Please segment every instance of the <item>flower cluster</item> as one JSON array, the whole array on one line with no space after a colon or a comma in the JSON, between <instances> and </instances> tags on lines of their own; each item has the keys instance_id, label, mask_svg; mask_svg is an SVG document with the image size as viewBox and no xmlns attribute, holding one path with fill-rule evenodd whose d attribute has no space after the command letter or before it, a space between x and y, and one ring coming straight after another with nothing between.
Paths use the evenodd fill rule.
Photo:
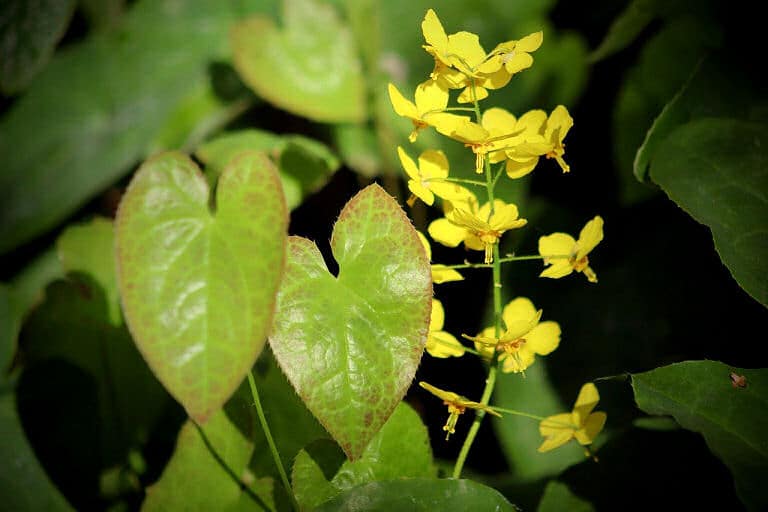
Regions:
<instances>
[{"instance_id":1,"label":"flower cluster","mask_svg":"<svg viewBox=\"0 0 768 512\"><path fill-rule=\"evenodd\" d=\"M474 336L461 335L475 344L472 349L444 329L445 311L440 301L434 299L426 349L435 358L461 357L470 352L488 363L490 372L523 374L535 361L537 356L545 356L556 350L561 341L561 327L556 321L542 321L542 312L526 297L515 298L501 308L500 264L512 261L538 259L546 266L539 276L559 279L575 271L583 273L589 282L597 282L596 274L589 264L588 255L603 238L603 220L598 215L584 226L577 240L567 233L552 233L539 239L537 256L500 255L499 244L505 233L523 228L529 221L520 215L517 205L505 201L494 193L497 182L504 175L513 180L523 178L534 170L542 158L554 159L563 172L571 171L565 160L565 139L574 122L564 105L557 106L550 113L537 109L517 115L497 106L481 110L481 102L534 64L533 54L543 44L543 32L537 32L498 44L488 53L481 44L478 35L464 31L448 34L434 11L429 9L421 24L425 51L432 57L434 65L427 79L417 86L412 101L391 83L387 89L394 111L412 122L413 128L408 139L415 142L421 130L430 129L465 146L474 154L475 166L468 176L480 176L485 180L451 177L448 158L441 150L427 149L414 159L403 146L396 149L408 179L409 207L419 200L430 206L438 204L444 215L430 223L427 230L433 240L447 247L463 245L466 250L483 252L482 262L459 265L432 264L433 281L437 284L465 279L457 269L493 268L494 324ZM590 413L599 399L594 384L587 384L582 389L573 412L541 419L540 430L545 439L539 451L548 451L574 438L583 445L590 444L605 422L605 413ZM421 381L422 387L440 398L448 408L447 437L454 432L459 416L468 408L493 415L517 412L488 405L494 380L489 378L483 401L476 402ZM431 248L426 238L420 234L427 256L431 261ZM481 199L466 185L483 188L485 193ZM459 106L450 106L452 95Z\"/></svg>"}]
</instances>

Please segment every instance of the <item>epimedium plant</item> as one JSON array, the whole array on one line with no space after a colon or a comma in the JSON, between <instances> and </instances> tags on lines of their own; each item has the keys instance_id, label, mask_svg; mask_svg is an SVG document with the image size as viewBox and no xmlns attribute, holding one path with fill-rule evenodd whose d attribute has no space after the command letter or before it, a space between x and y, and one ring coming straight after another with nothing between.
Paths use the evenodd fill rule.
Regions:
<instances>
[{"instance_id":1,"label":"epimedium plant","mask_svg":"<svg viewBox=\"0 0 768 512\"><path fill-rule=\"evenodd\" d=\"M674 451L680 460L714 470L750 510L765 507L765 372L707 360L657 367L660 361L683 359L674 347L650 357L640 339L681 336L661 319L675 300L696 303L681 284L706 251L699 250L672 274L661 269L668 292L627 308L626 301L655 267L648 230L630 230L642 246L621 247L627 222L615 208L593 206L609 220L611 242L602 248L603 221L590 202L566 216L549 215L525 192L529 184L585 181L583 111L570 118L587 50L545 22L546 8L493 3L503 30L490 31L474 8L440 5L441 19L469 30L449 34L427 4L285 0L276 24L277 2L182 2L135 2L123 17L120 1L102 10L93 2L67 2L50 9L52 32L33 41L36 54L12 53L13 45L0 46L0 91L20 95L0 122L0 252L4 253L62 221L76 206L148 155L120 200L115 221L102 218L66 227L51 248L0 289L0 363L15 371L0 378L0 454L15 463L0 469L0 493L9 509L223 509L306 510L435 508L513 510L510 502L545 510L616 508L618 497L590 492L579 478L611 483L623 492L637 479L625 470L639 461L621 443ZM764 111L758 89L719 47L733 44L702 11L692 17L679 6L636 0L620 15L591 59L598 61L623 49L658 17L661 30L648 40L616 103L616 152L624 163L631 148L637 180L651 182L711 230L719 255L741 287L764 305L765 291L760 252L765 203L758 191L765 190ZM365 186L341 208L328 244L287 234L290 212L325 218L309 196L343 165ZM311 136L269 132L242 114L275 107L306 119ZM46 62L76 8L99 32ZM741 317L716 294L706 294L715 337L725 315L730 338L737 338ZM46 21L8 1L0 18L17 20L0 40ZM490 431L494 431L509 472L485 476ZM658 62L663 54L675 62L674 80L656 80ZM485 319L457 328L469 304L486 308ZM637 102L650 102L647 132L638 132ZM658 226L659 235L673 231L670 250L685 244L684 229ZM608 259L620 251L635 273L618 274ZM404 169L409 198L386 171ZM703 24L712 38L678 37ZM72 144L74 125L83 126L88 144ZM449 291L469 284L476 292L456 300ZM710 334L681 319L699 343ZM697 502L709 503L710 486L697 485ZM481 44L492 32L499 43L489 52ZM72 101L59 101L61 90L78 91ZM603 319L601 297L616 304ZM383 172L379 186L362 179ZM564 382L562 363L576 364ZM446 368L442 380L425 371ZM653 86L636 79L653 75ZM51 119L42 127L28 119Z\"/></svg>"},{"instance_id":2,"label":"epimedium plant","mask_svg":"<svg viewBox=\"0 0 768 512\"><path fill-rule=\"evenodd\" d=\"M487 362L486 386L478 402L423 382L418 383L447 406L446 440L453 432L460 415L473 408L476 416L451 474L458 479L485 414L517 415L538 420L543 441L538 451L546 452L575 439L587 452L606 421L605 412L592 412L600 397L593 383L583 385L572 412L545 417L489 404L499 371L521 379L536 357L550 354L560 343L561 329L555 321L540 321L543 312L522 296L502 307L501 265L539 258L546 266L540 276L557 279L578 271L595 284L596 274L589 265L588 255L603 238L603 219L598 216L587 223L577 239L562 232L540 237L537 256L500 255L499 242L505 233L527 225L515 205L496 196L496 185L500 179L518 179L533 171L541 157L555 159L564 172L571 171L564 159L564 140L573 122L564 105L549 114L537 109L516 117L500 107L482 110L480 102L533 64L532 54L542 43L542 32L501 43L487 55L475 34L463 32L447 35L434 10L428 10L422 23L426 51L435 59L434 71L417 89L412 103L390 83L389 94L395 112L413 121L412 143L420 130L431 128L462 144L475 154L475 173L485 180L450 177L448 160L440 150L424 150L416 164L402 147L397 148L414 197L432 205L439 197L446 216L431 223L427 232L440 244L483 252L483 262L429 266L430 246L391 196L377 185L368 186L347 203L335 224L330 245L339 268L337 276L330 273L315 243L300 237L287 237L287 212L278 173L272 161L258 152L237 152L216 178L215 197L196 164L180 153L165 153L148 160L135 175L120 204L115 227L117 278L126 320L137 346L157 377L203 432L245 377L283 485L294 509L335 496L333 485L319 497L311 484L303 484L307 463L294 467L294 482L308 487L296 498L261 405L257 386L250 370L268 339L277 363L303 402L343 451L350 464L357 464L383 429L412 383L424 349L433 357L463 356L468 351ZM487 269L493 274L493 324L476 336L462 335L475 344L474 350L465 347L442 329L443 305L432 297L432 284L464 279L458 269ZM448 107L451 89L461 89L457 102L471 106ZM468 186L482 189L486 201L482 204Z\"/></svg>"}]
</instances>

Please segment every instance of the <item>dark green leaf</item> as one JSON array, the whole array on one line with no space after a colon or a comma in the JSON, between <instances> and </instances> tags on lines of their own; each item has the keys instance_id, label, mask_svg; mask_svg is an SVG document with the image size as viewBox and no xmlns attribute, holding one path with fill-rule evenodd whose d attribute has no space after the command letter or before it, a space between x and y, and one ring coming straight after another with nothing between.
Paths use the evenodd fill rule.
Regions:
<instances>
[{"instance_id":1,"label":"dark green leaf","mask_svg":"<svg viewBox=\"0 0 768 512\"><path fill-rule=\"evenodd\" d=\"M550 481L547 485L536 512L558 512L562 511L575 512L593 512L594 508L590 503L580 498L573 494L566 484L555 481Z\"/></svg>"},{"instance_id":2,"label":"dark green leaf","mask_svg":"<svg viewBox=\"0 0 768 512\"><path fill-rule=\"evenodd\" d=\"M316 509L318 512L327 511L344 511L351 512L377 510L406 510L416 512L430 512L436 510L491 510L500 512L507 511L513 512L517 509L511 504L497 491L491 488L470 480L411 478L375 482L356 487L344 493Z\"/></svg>"},{"instance_id":3,"label":"dark green leaf","mask_svg":"<svg viewBox=\"0 0 768 512\"><path fill-rule=\"evenodd\" d=\"M371 185L359 193L348 202L334 227L331 248L340 268L338 278L329 273L320 252L313 242L299 237L289 237L287 267L280 291L270 343L278 362L307 406L332 435L351 460L359 458L369 442L391 414L411 383L425 344L432 293L429 264L415 230L397 203L379 185Z\"/></svg>"},{"instance_id":4,"label":"dark green leaf","mask_svg":"<svg viewBox=\"0 0 768 512\"><path fill-rule=\"evenodd\" d=\"M283 26L279 29L270 18L255 17L238 24L232 35L236 67L245 82L261 96L280 108L322 122L360 121L366 117L365 100L365 86L361 66L352 35L349 29L340 19L332 7L315 0L283 0Z\"/></svg>"},{"instance_id":5,"label":"dark green leaf","mask_svg":"<svg viewBox=\"0 0 768 512\"><path fill-rule=\"evenodd\" d=\"M0 156L4 164L0 172L0 253L5 253L54 226L96 194L122 176L143 157L166 119L189 94L208 79L207 65L210 60L225 57L227 50L226 35L230 25L242 11L237 3L200 0L142 0L122 18L119 31L100 33L56 56L23 97L16 102L0 122ZM257 2L257 10L268 9L268 3Z\"/></svg>"},{"instance_id":6,"label":"dark green leaf","mask_svg":"<svg viewBox=\"0 0 768 512\"><path fill-rule=\"evenodd\" d=\"M65 32L75 7L75 0L4 0L0 6L0 89L4 94L9 95L22 91L45 66L53 53L56 45Z\"/></svg>"},{"instance_id":7,"label":"dark green leaf","mask_svg":"<svg viewBox=\"0 0 768 512\"><path fill-rule=\"evenodd\" d=\"M213 414L202 427L188 420L179 434L174 453L160 479L147 489L147 496L142 507L143 511L196 510L220 510L229 512L257 510L275 510L272 495L274 483L271 478L256 479L247 467L253 451L253 443L240 432L227 418L222 410Z\"/></svg>"},{"instance_id":8,"label":"dark green leaf","mask_svg":"<svg viewBox=\"0 0 768 512\"><path fill-rule=\"evenodd\" d=\"M427 431L417 413L402 402L366 448L358 461L350 462L336 444L328 440L317 441L299 452L294 463L292 473L292 484L297 500L302 507L309 509L316 507L340 493L356 486L376 481L394 479L400 477L436 477L436 471L432 461L432 455Z\"/></svg>"},{"instance_id":9,"label":"dark green leaf","mask_svg":"<svg viewBox=\"0 0 768 512\"><path fill-rule=\"evenodd\" d=\"M748 369L734 368L716 361L686 361L632 376L632 383L638 406L648 414L671 415L682 427L702 434L709 447L731 470L741 499L751 510L764 510L768 505L768 490L764 484L768 476L768 439L765 434L768 429L768 371L764 369ZM745 388L732 384L731 373L746 377Z\"/></svg>"},{"instance_id":10,"label":"dark green leaf","mask_svg":"<svg viewBox=\"0 0 768 512\"><path fill-rule=\"evenodd\" d=\"M693 121L673 131L657 150L651 169L651 178L662 187L668 196L698 221L710 228L720 257L741 287L762 304L768 305L768 261L764 257L768 252L768 198L764 195L768 188L768 125L729 119L704 119Z\"/></svg>"},{"instance_id":11,"label":"dark green leaf","mask_svg":"<svg viewBox=\"0 0 768 512\"><path fill-rule=\"evenodd\" d=\"M288 219L278 176L273 164L261 153L244 153L230 163L221 174L216 190L216 212L211 212L208 184L195 163L181 153L163 153L147 161L137 172L121 202L116 221L118 280L126 319L137 345L157 377L193 418L202 422L231 396L252 366L264 346L285 256L285 242Z\"/></svg>"},{"instance_id":12,"label":"dark green leaf","mask_svg":"<svg viewBox=\"0 0 768 512\"><path fill-rule=\"evenodd\" d=\"M0 396L0 457L3 462L0 466L0 494L3 508L10 511L22 512L47 511L67 511L72 509L66 501L52 484L38 462L27 441L18 419L12 393L5 393Z\"/></svg>"}]
</instances>

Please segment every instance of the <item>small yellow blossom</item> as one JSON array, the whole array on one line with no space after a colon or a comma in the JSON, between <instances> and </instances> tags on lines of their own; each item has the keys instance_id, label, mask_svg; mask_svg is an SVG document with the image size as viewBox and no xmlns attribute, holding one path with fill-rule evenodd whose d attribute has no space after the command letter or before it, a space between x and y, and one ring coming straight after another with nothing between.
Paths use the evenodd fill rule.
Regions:
<instances>
[{"instance_id":1,"label":"small yellow blossom","mask_svg":"<svg viewBox=\"0 0 768 512\"><path fill-rule=\"evenodd\" d=\"M607 417L605 412L592 412L599 400L599 393L594 383L587 383L582 386L572 412L554 415L542 420L539 426L540 433L545 439L537 451L546 452L561 446L574 439L583 446L590 445L603 428Z\"/></svg>"},{"instance_id":2,"label":"small yellow blossom","mask_svg":"<svg viewBox=\"0 0 768 512\"><path fill-rule=\"evenodd\" d=\"M428 227L428 231L432 238L442 244L451 247L455 247L463 241L466 248L473 250L481 250L485 252L484 263L491 263L493 259L493 248L498 242L503 233L509 230L519 228L527 224L527 220L518 218L518 210L515 204L507 204L497 198L494 202L494 211L491 215L491 206L488 202L477 210L475 204L466 201L460 208L453 203L454 207L446 213L446 217L432 222Z\"/></svg>"},{"instance_id":3,"label":"small yellow blossom","mask_svg":"<svg viewBox=\"0 0 768 512\"><path fill-rule=\"evenodd\" d=\"M459 281L463 280L464 278L458 271L441 264L433 264L431 266L432 280L434 284L440 284L448 282ZM417 231L417 233L427 255L427 259L431 262L432 254L430 245L426 238L422 233Z\"/></svg>"},{"instance_id":4,"label":"small yellow blossom","mask_svg":"<svg viewBox=\"0 0 768 512\"><path fill-rule=\"evenodd\" d=\"M603 220L600 216L596 216L586 224L580 233L578 241L566 233L554 233L540 238L538 245L540 255L544 258L544 265L551 265L541 273L539 277L559 278L568 275L574 271L582 272L590 282L597 283L597 277L595 273L589 266L588 254L594 249L603 238Z\"/></svg>"},{"instance_id":5,"label":"small yellow blossom","mask_svg":"<svg viewBox=\"0 0 768 512\"><path fill-rule=\"evenodd\" d=\"M407 203L412 206L414 201L417 197L429 205L434 204L435 195L445 199L454 199L468 193L465 187L446 181L449 171L449 163L443 152L438 150L429 150L422 152L418 159L418 166L402 148L398 146L398 154L403 167L409 177L408 186L412 194Z\"/></svg>"},{"instance_id":6,"label":"small yellow blossom","mask_svg":"<svg viewBox=\"0 0 768 512\"><path fill-rule=\"evenodd\" d=\"M533 62L533 58L530 54L538 49L541 45L543 41L543 32L539 31L530 34L518 40L512 40L501 43L491 52L491 56L483 67L482 71L486 73L493 73L502 67L509 75L513 75L532 66Z\"/></svg>"},{"instance_id":7,"label":"small yellow blossom","mask_svg":"<svg viewBox=\"0 0 768 512\"><path fill-rule=\"evenodd\" d=\"M436 299L432 299L432 308L428 336L426 344L426 351L432 356L437 358L460 357L464 355L465 351L464 347L454 336L447 332L442 330L444 323L444 310L440 301Z\"/></svg>"},{"instance_id":8,"label":"small yellow blossom","mask_svg":"<svg viewBox=\"0 0 768 512\"><path fill-rule=\"evenodd\" d=\"M534 363L536 355L547 355L559 347L561 332L559 324L553 321L540 322L542 310L536 310L533 304L528 298L520 297L508 303L503 309L502 316L506 329L499 338L495 338L495 327L485 328L477 337L464 336L475 342L476 349L488 357L492 356L494 350L500 352L499 359L502 363L502 372L507 373L513 372L518 373L523 372Z\"/></svg>"},{"instance_id":9,"label":"small yellow blossom","mask_svg":"<svg viewBox=\"0 0 768 512\"><path fill-rule=\"evenodd\" d=\"M507 157L517 164L517 168L514 164L507 167L507 171L511 178L513 173L520 173L524 168L529 173L538 162L539 157L554 158L565 174L570 171L570 167L564 160L565 146L563 141L573 124L573 120L565 107L559 104L541 126L537 137L529 134L526 138L526 143L519 145L507 151Z\"/></svg>"},{"instance_id":10,"label":"small yellow blossom","mask_svg":"<svg viewBox=\"0 0 768 512\"><path fill-rule=\"evenodd\" d=\"M433 80L428 80L417 86L413 102L407 100L391 82L388 87L391 104L398 115L411 119L414 128L409 137L410 143L415 141L421 129L432 126L442 133L459 123L469 119L465 116L460 116L443 112L448 105L448 91ZM440 129L447 122L449 128Z\"/></svg>"},{"instance_id":11,"label":"small yellow blossom","mask_svg":"<svg viewBox=\"0 0 768 512\"><path fill-rule=\"evenodd\" d=\"M448 441L450 434L455 433L455 428L459 415L463 414L467 408L484 411L496 416L501 417L501 415L491 407L478 402L471 401L466 398L455 393L442 390L425 382L419 382L420 386L439 398L442 399L444 404L448 407L449 417L442 430L447 431L446 438Z\"/></svg>"}]
</instances>

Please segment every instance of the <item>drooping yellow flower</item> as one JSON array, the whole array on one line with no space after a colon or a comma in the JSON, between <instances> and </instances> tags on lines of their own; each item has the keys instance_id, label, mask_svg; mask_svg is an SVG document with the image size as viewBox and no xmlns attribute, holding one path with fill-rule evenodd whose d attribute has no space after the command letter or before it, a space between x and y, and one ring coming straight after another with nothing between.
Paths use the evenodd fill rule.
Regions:
<instances>
[{"instance_id":1,"label":"drooping yellow flower","mask_svg":"<svg viewBox=\"0 0 768 512\"><path fill-rule=\"evenodd\" d=\"M507 166L507 173L523 175L531 171L538 162L539 157L554 158L565 174L570 171L570 167L563 159L565 148L563 141L568 132L573 125L573 120L565 107L560 105L554 109L545 122L540 125L538 136L527 135L525 143L512 148L507 151L507 156L513 163Z\"/></svg>"},{"instance_id":2,"label":"drooping yellow flower","mask_svg":"<svg viewBox=\"0 0 768 512\"><path fill-rule=\"evenodd\" d=\"M493 259L493 248L498 242L503 233L509 230L523 227L528 221L518 217L518 209L513 203L507 204L497 198L494 202L494 211L491 215L491 204L487 203L475 210L476 206L472 203L468 202L458 207L453 203L453 208L447 212L445 218L434 221L429 225L428 230L433 239L446 246L455 247L463 241L466 248L473 250L481 250L485 252L484 263L491 263Z\"/></svg>"},{"instance_id":3,"label":"drooping yellow flower","mask_svg":"<svg viewBox=\"0 0 768 512\"><path fill-rule=\"evenodd\" d=\"M590 445L603 428L607 417L605 412L592 412L599 400L599 394L595 385L590 382L582 386L572 412L550 416L540 422L539 429L541 435L545 438L538 450L540 452L546 452L561 446L574 439L583 446Z\"/></svg>"},{"instance_id":4,"label":"drooping yellow flower","mask_svg":"<svg viewBox=\"0 0 768 512\"><path fill-rule=\"evenodd\" d=\"M500 352L499 359L502 363L502 369L504 373L523 372L534 363L536 355L547 355L553 351L559 346L561 331L559 324L553 321L540 322L542 310L536 310L533 304L528 298L520 297L508 303L503 309L502 316L506 330L496 339L494 327L485 328L477 337L464 336L475 342L476 349L490 358L494 350Z\"/></svg>"},{"instance_id":5,"label":"drooping yellow flower","mask_svg":"<svg viewBox=\"0 0 768 512\"><path fill-rule=\"evenodd\" d=\"M426 351L432 356L437 358L460 357L464 355L465 351L464 347L454 336L447 332L442 330L444 323L444 309L440 301L436 299L432 299L432 308L428 336L426 344Z\"/></svg>"},{"instance_id":6,"label":"drooping yellow flower","mask_svg":"<svg viewBox=\"0 0 768 512\"><path fill-rule=\"evenodd\" d=\"M443 400L443 403L448 407L449 417L442 430L447 431L446 438L448 441L450 434L455 433L455 428L459 415L463 414L467 408L478 410L482 410L496 416L501 417L501 415L491 407L478 402L471 401L462 396L452 392L445 391L422 381L419 385L434 395Z\"/></svg>"},{"instance_id":7,"label":"drooping yellow flower","mask_svg":"<svg viewBox=\"0 0 768 512\"><path fill-rule=\"evenodd\" d=\"M464 279L462 275L456 270L441 264L433 264L431 266L432 280L434 284L440 284L448 282L459 281ZM432 254L430 244L422 233L417 231L417 233L427 255L427 259L431 262Z\"/></svg>"},{"instance_id":8,"label":"drooping yellow flower","mask_svg":"<svg viewBox=\"0 0 768 512\"><path fill-rule=\"evenodd\" d=\"M456 184L445 181L449 172L449 163L443 152L438 150L427 150L421 153L418 159L418 165L409 157L402 147L398 147L398 154L403 167L409 177L408 186L412 194L407 203L412 206L416 196L430 206L434 203L435 195L442 198L449 199L455 198L468 193L466 188Z\"/></svg>"},{"instance_id":9,"label":"drooping yellow flower","mask_svg":"<svg viewBox=\"0 0 768 512\"><path fill-rule=\"evenodd\" d=\"M603 238L603 220L600 216L596 216L585 225L580 232L579 239L575 240L571 235L564 233L554 233L540 238L538 245L540 255L544 258L544 265L551 265L541 273L539 277L559 278L568 275L574 271L582 272L590 282L597 283L597 277L594 271L590 268L587 255L594 249Z\"/></svg>"},{"instance_id":10,"label":"drooping yellow flower","mask_svg":"<svg viewBox=\"0 0 768 512\"><path fill-rule=\"evenodd\" d=\"M532 66L533 62L533 58L530 54L538 49L541 45L543 41L543 32L539 31L530 34L518 40L512 40L501 43L491 52L491 55L481 70L486 73L491 73L503 68L510 76L519 72Z\"/></svg>"},{"instance_id":11,"label":"drooping yellow flower","mask_svg":"<svg viewBox=\"0 0 768 512\"><path fill-rule=\"evenodd\" d=\"M409 118L415 127L409 136L409 142L414 142L420 130L432 125L440 131L440 127L446 123L451 127L460 122L468 120L467 116L460 116L444 112L448 102L448 91L434 80L428 80L417 86L413 102L406 99L394 85L390 83L388 88L391 104L398 115Z\"/></svg>"}]
</instances>

